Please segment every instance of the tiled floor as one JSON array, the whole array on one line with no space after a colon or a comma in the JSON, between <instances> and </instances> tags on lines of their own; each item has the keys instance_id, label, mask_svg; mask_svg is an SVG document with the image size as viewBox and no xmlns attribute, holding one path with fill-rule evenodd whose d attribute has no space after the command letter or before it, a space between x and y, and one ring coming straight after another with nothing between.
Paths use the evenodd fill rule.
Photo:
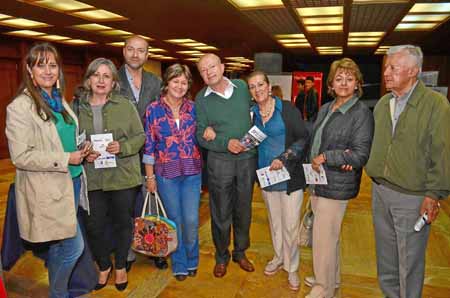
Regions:
<instances>
[{"instance_id":1,"label":"tiled floor","mask_svg":"<svg viewBox=\"0 0 450 298\"><path fill-rule=\"evenodd\" d=\"M207 196L203 196L200 211L200 265L198 275L183 282L176 281L168 270L158 271L146 257L139 256L129 275L130 284L124 292L119 292L115 289L113 280L103 289L85 296L87 298L117 298L121 297L146 298L154 297L169 298L175 297L210 298L271 297L275 298L304 297L310 290L302 283L299 292L293 292L287 288L287 272L280 272L271 278L263 275L264 264L273 257L267 220L266 210L258 190L256 189L253 204L253 216L251 230L251 245L247 255L255 263L256 271L252 273L243 272L235 263L230 263L227 275L221 279L214 278L212 274L214 263L214 251L210 231L210 222ZM370 206L370 182L366 176L363 180L360 195L349 204L342 228L342 286L337 296L343 298L377 298L382 296L376 281L376 268L373 231ZM442 210L437 221L433 225L428 248L424 298L450 298L450 201L442 203ZM16 265L11 271L4 273L9 298L47 297L47 275L42 262L28 253ZM9 162L5 160L0 162L1 173L0 178L0 219L3 223L6 195L9 185L13 178L13 169ZM301 248L301 258L300 275L302 279L312 273L311 249Z\"/></svg>"}]
</instances>

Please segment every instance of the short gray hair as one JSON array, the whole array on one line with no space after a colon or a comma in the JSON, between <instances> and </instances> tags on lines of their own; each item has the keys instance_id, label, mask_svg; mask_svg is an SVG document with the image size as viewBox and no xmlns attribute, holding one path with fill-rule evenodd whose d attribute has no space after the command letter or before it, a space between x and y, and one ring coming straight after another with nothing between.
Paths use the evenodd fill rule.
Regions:
<instances>
[{"instance_id":1,"label":"short gray hair","mask_svg":"<svg viewBox=\"0 0 450 298\"><path fill-rule=\"evenodd\" d=\"M110 68L111 71L114 84L112 91L113 92L114 91L118 92L120 89L119 78L117 69L113 62L110 60L102 57L94 60L90 63L84 75L83 82L83 87L90 92L91 92L90 87L88 82L90 77L96 72L101 65L105 65Z\"/></svg>"},{"instance_id":2,"label":"short gray hair","mask_svg":"<svg viewBox=\"0 0 450 298\"><path fill-rule=\"evenodd\" d=\"M418 75L420 74L422 70L423 60L423 53L420 47L419 46L409 45L400 45L396 46L390 47L387 52L387 56L395 54L401 51L406 51L410 57L414 59L416 65L419 69L419 71Z\"/></svg>"}]
</instances>

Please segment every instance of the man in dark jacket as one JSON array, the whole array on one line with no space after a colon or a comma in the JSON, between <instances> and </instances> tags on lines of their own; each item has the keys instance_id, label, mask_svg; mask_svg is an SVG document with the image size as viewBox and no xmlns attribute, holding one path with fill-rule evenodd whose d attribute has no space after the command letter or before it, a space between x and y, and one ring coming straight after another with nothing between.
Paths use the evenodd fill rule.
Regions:
<instances>
[{"instance_id":1,"label":"man in dark jacket","mask_svg":"<svg viewBox=\"0 0 450 298\"><path fill-rule=\"evenodd\" d=\"M147 41L139 36L135 35L130 37L125 41L125 45L123 49L123 53L125 64L119 69L120 89L120 93L133 102L137 109L142 123L144 123L144 118L147 105L158 97L160 93L161 79L151 73L144 70L143 67L147 59L149 46ZM165 258L153 258L157 268L164 269L168 267ZM135 260L135 253L130 249L127 260L127 271L131 269L131 265Z\"/></svg>"},{"instance_id":2,"label":"man in dark jacket","mask_svg":"<svg viewBox=\"0 0 450 298\"><path fill-rule=\"evenodd\" d=\"M308 122L312 123L316 120L318 111L318 93L316 89L314 87L314 77L310 76L307 76L305 80L305 95L304 100L302 104L302 115L304 120Z\"/></svg>"}]
</instances>

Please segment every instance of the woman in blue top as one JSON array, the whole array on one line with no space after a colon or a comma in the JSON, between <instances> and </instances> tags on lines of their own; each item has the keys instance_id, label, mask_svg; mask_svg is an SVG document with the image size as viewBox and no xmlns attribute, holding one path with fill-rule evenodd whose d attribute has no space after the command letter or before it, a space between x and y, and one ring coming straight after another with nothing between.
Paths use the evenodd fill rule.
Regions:
<instances>
[{"instance_id":1,"label":"woman in blue top","mask_svg":"<svg viewBox=\"0 0 450 298\"><path fill-rule=\"evenodd\" d=\"M64 89L64 82L61 59L56 49L48 43L41 43L33 46L23 61L23 81L17 96L7 107L6 131L11 159L16 168L16 208L21 239L35 243L42 243L48 247L49 298L69 298L68 285L69 279L78 259L84 248L84 242L77 222L76 215L80 193L82 170L80 164L89 151L89 143L81 150L77 149L78 120L62 96Z\"/></svg>"},{"instance_id":2,"label":"woman in blue top","mask_svg":"<svg viewBox=\"0 0 450 298\"><path fill-rule=\"evenodd\" d=\"M270 92L271 88L267 75L260 71L255 71L248 76L247 80L250 92L257 104L252 108L254 124L268 136L258 147L258 168L270 166L270 170L279 170L284 166L289 172L291 179L265 188L261 191L267 207L273 246L275 255L265 268L264 273L269 276L274 274L282 268L289 273L288 278L289 287L293 290L299 290L299 281L298 274L299 258L298 235L300 223L299 215L303 199L303 190L305 182L302 166L309 139L309 134L298 110L288 102L272 96Z\"/></svg>"}]
</instances>

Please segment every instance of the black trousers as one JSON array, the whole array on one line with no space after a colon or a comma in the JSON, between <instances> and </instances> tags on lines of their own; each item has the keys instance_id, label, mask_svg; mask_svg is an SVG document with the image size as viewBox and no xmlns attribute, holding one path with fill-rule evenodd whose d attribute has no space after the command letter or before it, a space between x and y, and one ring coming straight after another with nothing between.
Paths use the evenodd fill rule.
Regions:
<instances>
[{"instance_id":1,"label":"black trousers","mask_svg":"<svg viewBox=\"0 0 450 298\"><path fill-rule=\"evenodd\" d=\"M133 215L135 199L141 186L127 189L111 191L90 191L88 194L89 198L90 214L85 216L86 229L88 237L89 244L95 259L101 271L107 270L111 265L110 253L114 251L115 257L115 265L116 269L121 269L126 267L127 254L131 244L133 228Z\"/></svg>"},{"instance_id":2,"label":"black trousers","mask_svg":"<svg viewBox=\"0 0 450 298\"><path fill-rule=\"evenodd\" d=\"M219 159L210 154L207 161L208 173L209 200L210 206L212 235L216 250L216 263L227 263L231 257L228 249L230 242L231 226L233 230L234 248L232 254L232 259L237 260L242 259L245 255L245 250L250 246L249 233L251 218L251 205L254 185L256 174L256 158L252 158L243 160L227 160Z\"/></svg>"}]
</instances>

